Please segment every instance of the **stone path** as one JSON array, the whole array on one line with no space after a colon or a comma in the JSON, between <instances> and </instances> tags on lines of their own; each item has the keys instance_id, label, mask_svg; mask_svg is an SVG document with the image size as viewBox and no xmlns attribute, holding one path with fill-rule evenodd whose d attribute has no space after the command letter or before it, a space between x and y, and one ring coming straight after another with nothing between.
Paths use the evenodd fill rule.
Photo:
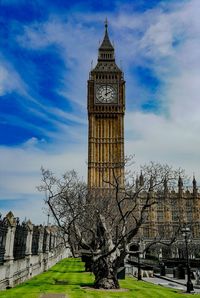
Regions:
<instances>
[{"instance_id":1,"label":"stone path","mask_svg":"<svg viewBox=\"0 0 200 298\"><path fill-rule=\"evenodd\" d=\"M41 294L43 295L39 297L42 298L66 298L68 297L64 294L59 294L61 293L57 294L53 294L50 293L46 294Z\"/></svg>"},{"instance_id":2,"label":"stone path","mask_svg":"<svg viewBox=\"0 0 200 298\"><path fill-rule=\"evenodd\" d=\"M143 278L143 280L154 284L161 285L167 287L173 288L179 290L186 291L186 280L177 280L172 277L173 276L159 277L157 274L155 277L151 278ZM194 289L194 293L200 293L200 289L199 287L197 288L194 281L192 281L193 283Z\"/></svg>"},{"instance_id":3,"label":"stone path","mask_svg":"<svg viewBox=\"0 0 200 298\"><path fill-rule=\"evenodd\" d=\"M176 283L172 281L168 281L164 280L161 278L154 277L152 278L143 278L143 280L154 284L163 286L165 287L174 288L178 290L183 290L183 292L186 288L185 286L176 284Z\"/></svg>"}]
</instances>

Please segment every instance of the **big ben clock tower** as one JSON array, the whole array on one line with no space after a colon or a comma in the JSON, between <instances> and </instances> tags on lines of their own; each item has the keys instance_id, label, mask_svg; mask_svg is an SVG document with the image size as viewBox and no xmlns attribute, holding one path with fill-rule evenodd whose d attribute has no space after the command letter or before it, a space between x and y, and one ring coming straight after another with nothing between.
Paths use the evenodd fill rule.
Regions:
<instances>
[{"instance_id":1,"label":"big ben clock tower","mask_svg":"<svg viewBox=\"0 0 200 298\"><path fill-rule=\"evenodd\" d=\"M107 189L111 188L114 181L114 177L118 178L121 184L123 184L124 178L124 122L125 100L125 83L123 73L115 62L115 57L114 48L110 41L108 34L108 25L106 20L105 25L105 33L104 38L98 50L98 61L96 66L91 70L88 82L88 119L89 123L88 142L88 185L89 189Z\"/></svg>"}]
</instances>

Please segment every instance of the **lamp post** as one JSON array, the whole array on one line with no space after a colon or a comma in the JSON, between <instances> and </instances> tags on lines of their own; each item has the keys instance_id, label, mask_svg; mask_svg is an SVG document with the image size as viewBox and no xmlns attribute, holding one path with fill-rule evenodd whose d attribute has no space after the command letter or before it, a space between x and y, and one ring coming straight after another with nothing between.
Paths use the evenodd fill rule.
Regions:
<instances>
[{"instance_id":1,"label":"lamp post","mask_svg":"<svg viewBox=\"0 0 200 298\"><path fill-rule=\"evenodd\" d=\"M138 255L138 274L137 278L138 280L142 280L141 269L140 257L140 253L141 253L139 250Z\"/></svg>"},{"instance_id":2,"label":"lamp post","mask_svg":"<svg viewBox=\"0 0 200 298\"><path fill-rule=\"evenodd\" d=\"M188 227L186 227L181 230L182 232L182 234L185 240L186 256L187 273L187 284L186 282L187 289L187 293L189 293L194 290L192 281L191 280L191 273L189 257L188 246L188 239L190 232L190 228Z\"/></svg>"},{"instance_id":3,"label":"lamp post","mask_svg":"<svg viewBox=\"0 0 200 298\"><path fill-rule=\"evenodd\" d=\"M137 278L138 280L142 280L141 267L141 252L142 254L141 249L141 238L138 243L138 249L139 247L138 252L138 274Z\"/></svg>"}]
</instances>

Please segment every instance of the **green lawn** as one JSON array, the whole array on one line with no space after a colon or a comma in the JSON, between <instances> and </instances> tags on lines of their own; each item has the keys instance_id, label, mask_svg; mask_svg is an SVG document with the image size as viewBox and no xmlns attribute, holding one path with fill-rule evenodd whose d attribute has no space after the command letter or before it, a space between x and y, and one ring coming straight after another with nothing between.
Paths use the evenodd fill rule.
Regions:
<instances>
[{"instance_id":1,"label":"green lawn","mask_svg":"<svg viewBox=\"0 0 200 298\"><path fill-rule=\"evenodd\" d=\"M129 277L120 282L121 287L129 289L129 292L109 292L98 290L98 291L90 289L84 289L80 286L89 286L93 284L93 276L90 272L85 274L83 264L79 259L66 259L63 260L53 267L47 272L43 273L20 285L12 289L0 292L0 298L39 298L42 293L65 293L70 298L97 298L102 297L109 298L114 297L123 298L134 298L132 297L141 298L176 298L183 297L187 298L192 296L187 294L182 294L173 289L169 289L159 286L155 286L147 282L139 281ZM200 295L195 295L195 298L200 298Z\"/></svg>"}]
</instances>

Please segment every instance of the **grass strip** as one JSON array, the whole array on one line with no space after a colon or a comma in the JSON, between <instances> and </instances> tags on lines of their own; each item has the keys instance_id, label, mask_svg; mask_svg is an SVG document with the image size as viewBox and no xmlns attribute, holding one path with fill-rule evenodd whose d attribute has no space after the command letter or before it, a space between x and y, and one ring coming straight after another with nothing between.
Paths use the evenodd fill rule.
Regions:
<instances>
[{"instance_id":1,"label":"grass strip","mask_svg":"<svg viewBox=\"0 0 200 298\"><path fill-rule=\"evenodd\" d=\"M15 288L0 292L0 298L40 298L41 294L54 293L64 293L67 297L72 298L113 298L111 297L120 298L134 298L132 297L141 298L178 298L180 297L191 298L191 295L183 293L177 290L155 285L142 281L138 281L134 278L128 277L124 280L120 281L121 288L129 289L125 292L114 292L102 290L96 290L91 288L94 280L93 274L84 272L84 264L78 259L69 258L61 261L50 269L50 270L39 275L15 287ZM195 298L200 298L200 294L195 294Z\"/></svg>"}]
</instances>

